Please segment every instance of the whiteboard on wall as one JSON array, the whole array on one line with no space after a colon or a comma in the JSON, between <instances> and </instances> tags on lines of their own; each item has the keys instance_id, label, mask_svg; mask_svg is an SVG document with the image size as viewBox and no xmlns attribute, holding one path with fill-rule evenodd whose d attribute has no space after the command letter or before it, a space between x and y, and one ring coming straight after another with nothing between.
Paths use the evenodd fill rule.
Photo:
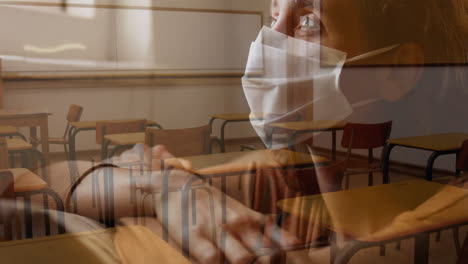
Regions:
<instances>
[{"instance_id":1,"label":"whiteboard on wall","mask_svg":"<svg viewBox=\"0 0 468 264\"><path fill-rule=\"evenodd\" d=\"M84 7L69 7L73 14L89 13L89 7L94 9L93 16L78 16L59 11L47 12L47 7L43 7L39 10L8 5L0 5L0 35L2 39L0 50L3 66L3 74L23 76L34 75L44 75L49 76L68 74L82 75L100 73L226 73L243 72L251 43L255 39L262 24L262 14L254 12L202 11L192 10L136 9L119 7L105 8L96 6Z\"/></svg>"}]
</instances>

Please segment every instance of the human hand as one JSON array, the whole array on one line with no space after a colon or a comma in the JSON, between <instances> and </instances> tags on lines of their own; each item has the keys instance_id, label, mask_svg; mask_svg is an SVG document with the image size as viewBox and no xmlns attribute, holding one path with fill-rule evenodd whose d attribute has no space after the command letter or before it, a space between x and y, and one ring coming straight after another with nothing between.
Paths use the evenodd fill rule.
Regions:
<instances>
[{"instance_id":1,"label":"human hand","mask_svg":"<svg viewBox=\"0 0 468 264\"><path fill-rule=\"evenodd\" d=\"M222 193L217 189L206 185L208 192L197 191L195 208L180 208L182 202L180 193L176 192L168 193L168 219L166 228L171 238L181 247L187 246L191 256L197 263L220 263L223 256L231 263L251 263L261 255L265 246L269 248L269 254L278 254L282 251L280 245L286 243L290 245L298 243L298 239L277 227L274 223L273 219L252 210L235 200L227 197L226 202L226 220L224 224L221 215L222 202L221 197ZM190 210L195 210L197 219L196 225L192 225L188 215ZM163 215L162 204L156 205L158 220L164 219ZM184 216L188 234L184 234L181 222L184 226ZM174 177L185 177L181 175L170 175ZM155 199L161 203L163 199ZM208 193L212 194L212 201ZM225 237L224 243L221 234ZM185 217L183 210L186 210Z\"/></svg>"}]
</instances>

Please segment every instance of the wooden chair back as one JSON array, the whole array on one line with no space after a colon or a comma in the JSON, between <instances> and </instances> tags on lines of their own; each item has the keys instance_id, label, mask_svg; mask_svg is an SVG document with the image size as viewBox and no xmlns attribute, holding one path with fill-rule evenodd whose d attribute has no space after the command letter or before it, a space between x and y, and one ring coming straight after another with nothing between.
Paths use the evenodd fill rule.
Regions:
<instances>
[{"instance_id":1,"label":"wooden chair back","mask_svg":"<svg viewBox=\"0 0 468 264\"><path fill-rule=\"evenodd\" d=\"M83 111L83 107L80 106L75 104L71 104L69 107L69 112L68 110L67 118L66 118L68 122L76 122L80 120Z\"/></svg>"},{"instance_id":2,"label":"wooden chair back","mask_svg":"<svg viewBox=\"0 0 468 264\"><path fill-rule=\"evenodd\" d=\"M0 172L0 223L4 225L4 236L6 240L12 240L12 223L14 219L15 213L15 203L14 182L14 178L12 172L5 170ZM8 161L8 152L7 148L6 139L2 137L0 140L0 169L8 169L9 164Z\"/></svg>"},{"instance_id":3,"label":"wooden chair back","mask_svg":"<svg viewBox=\"0 0 468 264\"><path fill-rule=\"evenodd\" d=\"M277 213L277 202L281 200L296 197L337 191L341 189L341 182L343 177L343 173L345 169L345 163L342 161L337 161L325 166L318 166L313 168L279 169L273 168L257 170L256 177L254 178L253 209L263 213Z\"/></svg>"},{"instance_id":4,"label":"wooden chair back","mask_svg":"<svg viewBox=\"0 0 468 264\"><path fill-rule=\"evenodd\" d=\"M189 156L205 154L209 154L209 146L211 129L209 125L199 127L180 129L160 129L148 128L146 131L146 135L145 142L147 146L152 147L156 145L164 145L171 154L177 157Z\"/></svg>"},{"instance_id":5,"label":"wooden chair back","mask_svg":"<svg viewBox=\"0 0 468 264\"><path fill-rule=\"evenodd\" d=\"M139 120L121 121L118 120L114 121L107 121L97 122L96 127L96 140L97 144L102 144L105 135L112 134L134 133L141 132L145 132L146 125L147 121L146 119L137 119Z\"/></svg>"},{"instance_id":6,"label":"wooden chair back","mask_svg":"<svg viewBox=\"0 0 468 264\"><path fill-rule=\"evenodd\" d=\"M465 140L462 144L461 149L460 149L457 161L456 166L457 171L468 171L468 140Z\"/></svg>"},{"instance_id":7,"label":"wooden chair back","mask_svg":"<svg viewBox=\"0 0 468 264\"><path fill-rule=\"evenodd\" d=\"M298 113L284 115L269 113L265 115L264 120L265 118L264 130L266 135L270 135L272 134L268 132L272 129L269 125L272 123L289 122L301 121L300 120L302 119L302 115ZM273 137L281 135L282 136L279 140L280 142L278 143L284 143L290 141L290 135L291 137L294 132L287 130L276 128L275 130L274 128L274 133ZM267 138L266 140L268 145L272 146L274 142L274 138Z\"/></svg>"},{"instance_id":8,"label":"wooden chair back","mask_svg":"<svg viewBox=\"0 0 468 264\"><path fill-rule=\"evenodd\" d=\"M345 126L343 134L341 143L342 147L346 148L355 149L371 149L380 147L385 146L386 142L390 135L392 123L392 121L387 122L375 124L369 124L349 123Z\"/></svg>"},{"instance_id":9,"label":"wooden chair back","mask_svg":"<svg viewBox=\"0 0 468 264\"><path fill-rule=\"evenodd\" d=\"M7 141L5 137L0 137L0 169L7 169L9 168L8 149L7 145Z\"/></svg>"},{"instance_id":10,"label":"wooden chair back","mask_svg":"<svg viewBox=\"0 0 468 264\"><path fill-rule=\"evenodd\" d=\"M75 104L71 104L69 107L69 108L66 119L67 121L67 123L63 138L66 138L68 134L70 127L70 122L76 122L80 121L83 110L83 107L80 106Z\"/></svg>"}]
</instances>

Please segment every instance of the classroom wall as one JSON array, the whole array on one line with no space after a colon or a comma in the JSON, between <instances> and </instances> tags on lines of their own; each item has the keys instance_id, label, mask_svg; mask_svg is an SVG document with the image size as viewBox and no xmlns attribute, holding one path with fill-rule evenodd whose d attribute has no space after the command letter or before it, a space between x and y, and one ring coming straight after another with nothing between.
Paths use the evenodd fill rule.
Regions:
<instances>
[{"instance_id":1,"label":"classroom wall","mask_svg":"<svg viewBox=\"0 0 468 264\"><path fill-rule=\"evenodd\" d=\"M383 100L378 91L379 87L363 87L368 77L373 75L378 71L392 70L389 68L345 68L342 74L341 83L347 83L347 91L343 91L354 106L353 111L346 120L353 122L375 123L393 120L391 138L407 137L441 133L468 133L468 123L466 119L468 112L468 88L465 84L461 84L456 81L455 73L464 66L427 66L422 69L423 73L419 82L409 93L395 102ZM399 147L395 147L391 154L391 159L397 161L416 165L425 166L430 152ZM434 167L453 171L455 167L455 154L438 157ZM316 145L329 148L331 138L329 133L321 133L314 141ZM412 71L414 67L407 67L400 70ZM367 151L354 151L359 154L367 155ZM338 133L338 147L341 139L341 133ZM380 151L376 151L375 157L380 157Z\"/></svg>"},{"instance_id":2,"label":"classroom wall","mask_svg":"<svg viewBox=\"0 0 468 264\"><path fill-rule=\"evenodd\" d=\"M228 78L207 79L199 78L192 81L185 79L179 80L175 79L149 82L149 84L131 83L127 85L115 80L108 85L100 81L91 80L84 82L72 82L71 86L63 81L31 82L5 82L5 107L45 108L52 113L49 119L49 133L53 136L61 136L65 127L65 117L69 104L75 103L84 106L83 120L94 120L128 118L147 118L157 121L166 128L180 128L208 124L211 114L249 111L247 104L243 96L239 77L235 80ZM137 16L127 13L120 13L115 17L115 13L97 8L93 18L87 18L85 25L73 22L81 18L71 18L67 25L67 33L63 35L66 40L66 34L73 34L74 30L93 27L94 22L103 28L93 28L94 34L89 38L98 38L103 42L114 43L112 24L101 23L102 20L114 20L119 21L119 27L123 29L126 38L132 40L132 46L120 54L123 60L136 58L143 61L153 58L155 54L148 54L148 45L152 45L152 35L137 30L136 26L145 21L151 24L150 17ZM134 1L121 0L117 1L99 1L94 2L100 4L169 7L255 11L266 11L269 5L267 0L224 0ZM248 137L256 135L248 124L231 124L226 134L226 138ZM94 137L94 133L84 133L79 136L77 150L98 149ZM48 12L35 13L51 23L64 18ZM129 42L124 39L117 39L117 44L124 48ZM63 151L60 146L52 146L50 151ZM219 131L219 123L214 126L214 131ZM25 21L25 24L33 25L35 21ZM7 11L2 19L9 20ZM25 26L25 35L29 33ZM110 56L108 53L101 56ZM109 43L103 43L103 47ZM213 47L218 44L212 43Z\"/></svg>"},{"instance_id":3,"label":"classroom wall","mask_svg":"<svg viewBox=\"0 0 468 264\"><path fill-rule=\"evenodd\" d=\"M178 128L207 124L210 114L229 112L249 112L248 106L244 98L240 80L222 79L215 81L201 79L191 83L186 80L174 80L144 85L121 85L117 86L98 84L94 85L92 80L82 85L78 84L72 87L61 83L47 87L43 84L30 83L30 86L21 84L19 89L17 83L5 83L5 107L33 107L46 108L53 114L50 118L50 135L60 136L65 126L65 115L69 104L74 103L84 106L83 120L145 117L160 122L165 128ZM424 92L411 94L401 103L396 105L385 101L377 101L355 110L348 120L357 121L379 122L383 119L394 120L392 137L398 137L447 132L468 132L468 123L458 121L465 106L465 98L456 92L450 92L450 88L441 89L439 81L430 79L442 72L455 67L427 67L424 82ZM250 0L180 0L128 1L120 0L121 4L130 3L134 5L151 5L169 7L223 9L263 11L268 16L269 0L254 1ZM392 159L403 162L420 165L425 165L429 153L405 149L394 149ZM227 138L248 137L256 135L248 123L231 125L227 130ZM373 70L369 68L346 69L347 81L356 84L356 94L359 94L359 84L362 77L370 74ZM78 137L78 150L97 149L93 133L85 132ZM442 157L435 163L436 168L453 169L454 157ZM330 148L330 133L323 133L315 141L315 145ZM429 105L423 102L438 97L443 98L442 102L451 102L451 106L443 105ZM61 148L52 147L52 151L61 151ZM109 0L97 3L116 3ZM144 53L131 56L140 56L144 57ZM214 131L219 131L217 124ZM139 38L138 34L132 37Z\"/></svg>"}]
</instances>

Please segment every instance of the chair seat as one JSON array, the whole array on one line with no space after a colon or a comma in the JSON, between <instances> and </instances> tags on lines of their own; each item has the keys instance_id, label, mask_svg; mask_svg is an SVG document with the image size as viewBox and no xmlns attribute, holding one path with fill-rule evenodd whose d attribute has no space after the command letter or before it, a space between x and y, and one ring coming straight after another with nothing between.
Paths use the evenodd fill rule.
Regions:
<instances>
[{"instance_id":1,"label":"chair seat","mask_svg":"<svg viewBox=\"0 0 468 264\"><path fill-rule=\"evenodd\" d=\"M64 144L68 144L68 140L66 138L60 137L51 137L47 139L47 142L50 144L59 144L63 145ZM30 141L31 143L40 144L42 143L42 139L30 138Z\"/></svg>"},{"instance_id":2,"label":"chair seat","mask_svg":"<svg viewBox=\"0 0 468 264\"><path fill-rule=\"evenodd\" d=\"M48 144L67 144L68 142L66 138L60 137L51 137L46 140L50 143Z\"/></svg>"},{"instance_id":3,"label":"chair seat","mask_svg":"<svg viewBox=\"0 0 468 264\"><path fill-rule=\"evenodd\" d=\"M104 139L110 141L111 146L112 145L123 145L121 146L128 145L133 145L146 142L145 141L145 133L143 132L140 132L136 133L131 133L115 134L111 134L104 136Z\"/></svg>"},{"instance_id":4,"label":"chair seat","mask_svg":"<svg viewBox=\"0 0 468 264\"><path fill-rule=\"evenodd\" d=\"M39 176L31 171L27 169L21 168L11 168L13 169L1 170L2 171L8 171L12 172L14 179L14 191L17 192L23 192L39 190L47 187L47 183Z\"/></svg>"},{"instance_id":5,"label":"chair seat","mask_svg":"<svg viewBox=\"0 0 468 264\"><path fill-rule=\"evenodd\" d=\"M350 163L349 167L346 169L346 173L349 174L358 174L370 172L381 171L382 169L379 162L374 162L370 164L366 161L362 161L352 160Z\"/></svg>"},{"instance_id":6,"label":"chair seat","mask_svg":"<svg viewBox=\"0 0 468 264\"><path fill-rule=\"evenodd\" d=\"M28 150L32 149L32 145L25 141L25 140L17 138L13 138L11 139L7 139L8 152L9 151L17 151Z\"/></svg>"},{"instance_id":7,"label":"chair seat","mask_svg":"<svg viewBox=\"0 0 468 264\"><path fill-rule=\"evenodd\" d=\"M161 187L160 183L162 182L163 176L158 172L152 173L151 178L151 183L149 183L149 175L144 175L140 177L135 177L135 188L142 191L146 193L158 193L161 191ZM184 177L177 178L177 180L169 180L168 191L170 192L177 191L181 191L181 188L186 181L192 177L192 175L188 173L184 173ZM191 188L205 187L203 179L198 179L192 183Z\"/></svg>"},{"instance_id":8,"label":"chair seat","mask_svg":"<svg viewBox=\"0 0 468 264\"><path fill-rule=\"evenodd\" d=\"M259 149L258 146L256 146L252 144L247 144L249 145L245 144L246 145L242 144L244 145L240 145L241 150L247 149L248 150L257 150Z\"/></svg>"},{"instance_id":9,"label":"chair seat","mask_svg":"<svg viewBox=\"0 0 468 264\"><path fill-rule=\"evenodd\" d=\"M12 134L19 133L19 131L16 127L12 126L0 126L0 134Z\"/></svg>"}]
</instances>

